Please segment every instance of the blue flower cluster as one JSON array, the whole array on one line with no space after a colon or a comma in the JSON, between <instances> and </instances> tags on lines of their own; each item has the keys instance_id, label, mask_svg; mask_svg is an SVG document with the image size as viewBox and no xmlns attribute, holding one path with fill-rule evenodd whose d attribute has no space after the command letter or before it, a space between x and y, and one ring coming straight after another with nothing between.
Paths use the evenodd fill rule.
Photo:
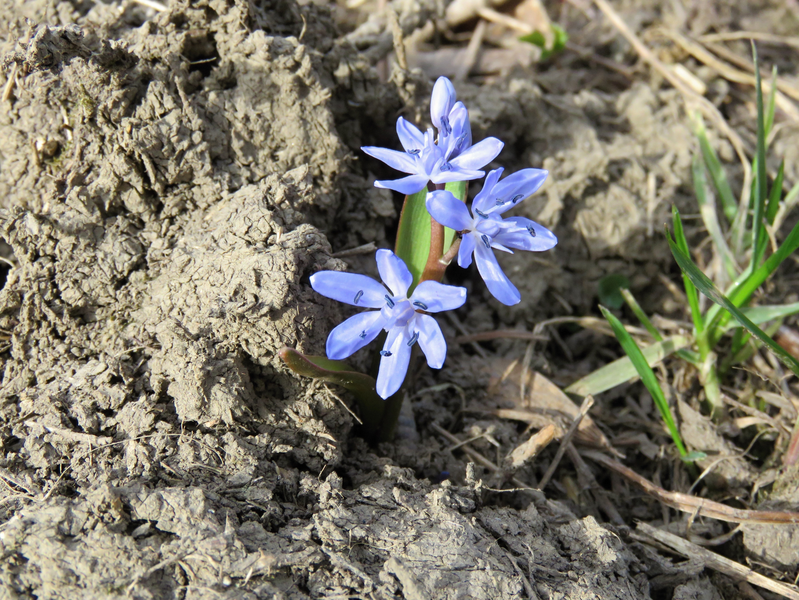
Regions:
<instances>
[{"instance_id":1,"label":"blue flower cluster","mask_svg":"<svg viewBox=\"0 0 799 600\"><path fill-rule=\"evenodd\" d=\"M547 251L558 243L552 231L525 217L502 217L503 213L538 190L549 174L546 170L530 168L521 170L501 180L502 168L490 171L469 210L464 203L444 188L445 183L479 179L485 175L483 168L497 157L505 144L492 136L473 145L467 108L456 97L454 86L446 77L440 77L434 86L431 101L431 120L437 131L437 137L432 128L423 132L400 116L395 127L404 152L378 147L362 147L363 152L408 175L399 179L376 181L374 185L410 195L429 188L425 206L435 222L457 231L459 239L457 253L458 264L465 269L474 261L490 293L503 304L514 305L521 301L520 293L503 272L494 254L495 249L513 254L513 250ZM413 278L405 263L391 251L377 250L377 265L383 284L363 275L331 271L318 272L311 277L312 288L324 296L356 306L378 309L353 316L336 327L328 337L326 351L329 359L345 359L375 339L382 330L387 332L376 385L377 392L384 400L397 392L405 379L413 345L418 342L431 368L441 368L446 356L446 342L436 320L428 314L459 308L466 300L466 288L429 281L422 281L408 297Z\"/></svg>"}]
</instances>

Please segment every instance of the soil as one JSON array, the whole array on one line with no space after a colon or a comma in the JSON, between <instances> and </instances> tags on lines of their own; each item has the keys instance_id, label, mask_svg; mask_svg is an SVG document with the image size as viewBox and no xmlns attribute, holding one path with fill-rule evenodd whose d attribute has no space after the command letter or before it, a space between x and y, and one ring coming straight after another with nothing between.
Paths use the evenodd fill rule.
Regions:
<instances>
[{"instance_id":1,"label":"soil","mask_svg":"<svg viewBox=\"0 0 799 600\"><path fill-rule=\"evenodd\" d=\"M660 554L629 536L636 519L668 525L667 510L621 481L596 471L623 520L618 522L596 508L575 482L574 467L565 460L545 494L528 490L498 491L512 474L534 488L555 450L511 473L487 472L435 431L437 423L497 462L530 435L518 424L490 413L515 401L491 385L513 359L522 359L528 342L503 339L479 346L455 343L457 323L439 320L451 345L445 370L414 369L414 397L396 442L370 447L359 434L347 393L292 374L276 356L282 346L322 355L327 332L350 313L313 292L307 278L323 268L375 273L372 254L333 255L368 243L390 248L400 200L371 184L388 173L359 152L360 145L393 146L396 115L424 122L432 81L419 71L385 70L386 45L356 46L339 9L289 0L173 0L163 13L131 3L4 0L0 20L4 86L15 77L0 114L0 253L5 258L0 304L2 377L0 400L0 598L301 598L440 599L734 598L731 580ZM669 314L677 305L658 274L680 281L660 231L674 204L688 214L696 208L690 186L695 137L679 93L638 72L632 80L566 55L548 68L521 67L499 77L458 83L458 95L469 107L476 139L494 134L507 143L497 162L509 171L533 165L551 171L545 188L516 212L554 229L561 243L548 255L519 254L502 261L524 300L510 309L491 300L474 271L451 270L448 278L469 289L470 301L456 316L471 331L527 328L547 317L597 314L597 281L611 272L626 275L647 308ZM689 402L679 404L687 439L736 456L706 482L703 494L731 498L770 472L773 490L763 508L799 509L796 475L745 459ZM624 452L675 490L685 483L651 406L635 385L599 397L592 415L597 437L621 440L618 410L631 402L653 421L638 425L638 442ZM614 341L595 332L566 328L559 344L538 347L528 363L561 388L620 354ZM795 576L799 526L748 525L726 553ZM704 20L714 26L777 27L778 6L747 12L722 4ZM588 30L580 43L631 64L635 57L607 24ZM772 143L786 158L786 180L799 178L798 132L784 125ZM620 3L620 10L635 26L675 16L658 3ZM714 143L734 174L733 150L711 131ZM729 118L742 129L750 105L740 102ZM352 359L361 368L370 361L365 351ZM421 22L432 9L421 5L415 14ZM711 521L698 530L722 533ZM686 520L672 512L673 527Z\"/></svg>"}]
</instances>

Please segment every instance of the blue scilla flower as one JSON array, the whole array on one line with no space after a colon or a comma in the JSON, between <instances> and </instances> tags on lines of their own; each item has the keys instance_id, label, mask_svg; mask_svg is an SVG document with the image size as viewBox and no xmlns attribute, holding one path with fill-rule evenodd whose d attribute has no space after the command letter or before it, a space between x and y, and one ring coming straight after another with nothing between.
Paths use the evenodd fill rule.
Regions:
<instances>
[{"instance_id":1,"label":"blue scilla flower","mask_svg":"<svg viewBox=\"0 0 799 600\"><path fill-rule=\"evenodd\" d=\"M383 349L376 385L376 392L385 399L397 392L406 376L413 345L418 342L431 368L440 369L446 357L447 345L437 321L428 314L459 308L466 301L466 289L430 281L420 283L409 298L407 293L413 279L405 263L390 250L380 249L376 255L378 269L384 285L365 275L333 271L316 272L310 279L313 289L326 297L352 305L380 310L364 312L349 318L332 330L327 340L326 352L329 359L338 360L346 358L373 341L383 329L388 333Z\"/></svg>"},{"instance_id":2,"label":"blue scilla flower","mask_svg":"<svg viewBox=\"0 0 799 600\"><path fill-rule=\"evenodd\" d=\"M485 173L481 169L497 157L504 146L503 142L493 137L486 138L473 146L467 108L460 102L456 102L455 90L448 78L442 77L435 84L431 100L431 120L438 130L438 139L434 135L433 130L429 129L424 133L402 117L398 118L396 129L404 152L378 147L361 147L364 152L397 170L410 175L396 180L380 180L375 182L375 187L391 189L409 196L425 188L429 182L441 184L457 181L469 181L483 177Z\"/></svg>"},{"instance_id":3,"label":"blue scilla flower","mask_svg":"<svg viewBox=\"0 0 799 600\"><path fill-rule=\"evenodd\" d=\"M465 204L446 191L434 191L429 193L426 202L428 212L437 222L460 233L461 241L458 251L458 264L465 269L471 264L473 255L480 274L492 295L507 306L520 302L520 293L503 272L494 254L494 249L512 253L512 249L535 251L549 250L557 244L557 238L552 232L532 220L522 217L501 218L503 213L539 189L548 175L547 170L527 168L517 172L499 182L503 168L489 172L481 191L474 199L470 213Z\"/></svg>"}]
</instances>

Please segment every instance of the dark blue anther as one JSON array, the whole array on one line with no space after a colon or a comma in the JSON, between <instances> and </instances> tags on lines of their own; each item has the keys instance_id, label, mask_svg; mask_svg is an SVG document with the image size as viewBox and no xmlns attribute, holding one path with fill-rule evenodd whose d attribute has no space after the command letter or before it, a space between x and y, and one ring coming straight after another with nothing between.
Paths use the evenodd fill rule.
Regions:
<instances>
[{"instance_id":1,"label":"dark blue anther","mask_svg":"<svg viewBox=\"0 0 799 600\"><path fill-rule=\"evenodd\" d=\"M441 120L441 128L443 131L445 135L450 135L452 130L447 117L442 117Z\"/></svg>"},{"instance_id":2,"label":"dark blue anther","mask_svg":"<svg viewBox=\"0 0 799 600\"><path fill-rule=\"evenodd\" d=\"M527 226L527 229L529 233L532 237L536 237L536 232L533 226Z\"/></svg>"},{"instance_id":3,"label":"dark blue anther","mask_svg":"<svg viewBox=\"0 0 799 600\"><path fill-rule=\"evenodd\" d=\"M462 135L458 137L456 144L456 149L460 150L463 144L466 139L466 134L462 134Z\"/></svg>"},{"instance_id":4,"label":"dark blue anther","mask_svg":"<svg viewBox=\"0 0 799 600\"><path fill-rule=\"evenodd\" d=\"M363 331L359 334L359 336L361 339L365 339L366 337L366 333L367 332Z\"/></svg>"},{"instance_id":5,"label":"dark blue anther","mask_svg":"<svg viewBox=\"0 0 799 600\"><path fill-rule=\"evenodd\" d=\"M511 201L514 204L521 200L525 197L523 194L519 194L515 196L514 196Z\"/></svg>"},{"instance_id":6,"label":"dark blue anther","mask_svg":"<svg viewBox=\"0 0 799 600\"><path fill-rule=\"evenodd\" d=\"M410 149L412 150L408 150L407 153L414 156L418 156L420 154L421 150L422 149Z\"/></svg>"},{"instance_id":7,"label":"dark blue anther","mask_svg":"<svg viewBox=\"0 0 799 600\"><path fill-rule=\"evenodd\" d=\"M380 355L385 357L389 357L393 354L390 351L382 350L380 351Z\"/></svg>"},{"instance_id":8,"label":"dark blue anther","mask_svg":"<svg viewBox=\"0 0 799 600\"><path fill-rule=\"evenodd\" d=\"M488 217L488 215L480 210L479 209L475 209L474 212L481 217L487 219Z\"/></svg>"},{"instance_id":9,"label":"dark blue anther","mask_svg":"<svg viewBox=\"0 0 799 600\"><path fill-rule=\"evenodd\" d=\"M364 292L363 290L359 290L356 294L354 298L354 304L357 304L361 298L363 296Z\"/></svg>"},{"instance_id":10,"label":"dark blue anther","mask_svg":"<svg viewBox=\"0 0 799 600\"><path fill-rule=\"evenodd\" d=\"M484 235L481 235L481 239L486 247L486 248L490 248L491 246L490 239L486 234L482 234Z\"/></svg>"},{"instance_id":11,"label":"dark blue anther","mask_svg":"<svg viewBox=\"0 0 799 600\"><path fill-rule=\"evenodd\" d=\"M418 340L419 336L419 332L417 330L407 344L408 347L412 347L414 343Z\"/></svg>"},{"instance_id":12,"label":"dark blue anther","mask_svg":"<svg viewBox=\"0 0 799 600\"><path fill-rule=\"evenodd\" d=\"M499 198L497 198L495 204L496 206L500 206L504 204L505 202L505 201Z\"/></svg>"},{"instance_id":13,"label":"dark blue anther","mask_svg":"<svg viewBox=\"0 0 799 600\"><path fill-rule=\"evenodd\" d=\"M422 310L427 310L428 306L422 302L420 301L414 301L412 305Z\"/></svg>"},{"instance_id":14,"label":"dark blue anther","mask_svg":"<svg viewBox=\"0 0 799 600\"><path fill-rule=\"evenodd\" d=\"M387 295L384 296L384 297L389 308L393 308L395 305L394 301Z\"/></svg>"},{"instance_id":15,"label":"dark blue anther","mask_svg":"<svg viewBox=\"0 0 799 600\"><path fill-rule=\"evenodd\" d=\"M441 165L440 170L444 172L450 171L452 168L452 166L448 163L446 162Z\"/></svg>"}]
</instances>

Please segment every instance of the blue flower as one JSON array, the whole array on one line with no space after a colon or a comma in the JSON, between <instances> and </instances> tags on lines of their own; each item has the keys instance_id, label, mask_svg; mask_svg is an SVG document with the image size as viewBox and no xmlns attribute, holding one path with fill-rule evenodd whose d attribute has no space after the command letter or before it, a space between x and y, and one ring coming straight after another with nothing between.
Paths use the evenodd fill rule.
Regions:
<instances>
[{"instance_id":1,"label":"blue flower","mask_svg":"<svg viewBox=\"0 0 799 600\"><path fill-rule=\"evenodd\" d=\"M338 360L346 358L373 341L383 329L388 333L383 349L376 385L376 392L385 399L397 392L406 376L413 344L418 342L431 368L439 369L443 366L447 349L446 342L436 320L427 314L459 308L466 301L466 289L430 281L420 283L409 298L407 293L413 279L405 263L390 250L380 249L376 255L378 269L385 286L365 275L333 271L316 272L310 279L313 289L326 297L349 304L378 310L360 313L346 320L331 331L325 345L328 358Z\"/></svg>"},{"instance_id":2,"label":"blue flower","mask_svg":"<svg viewBox=\"0 0 799 600\"><path fill-rule=\"evenodd\" d=\"M492 295L505 305L516 305L521 299L519 291L510 281L499 266L493 250L498 250L513 253L511 249L534 251L549 250L557 244L557 238L552 232L532 220L522 217L501 218L501 214L538 190L549 173L545 170L528 168L517 172L499 182L503 168L489 172L482 189L472 202L471 215L465 204L446 191L434 191L428 194L426 205L429 213L437 222L460 233L462 237L458 253L458 264L465 269L471 264L473 255L480 274Z\"/></svg>"},{"instance_id":3,"label":"blue flower","mask_svg":"<svg viewBox=\"0 0 799 600\"><path fill-rule=\"evenodd\" d=\"M396 129L404 152L378 147L361 147L365 153L408 175L396 180L380 180L375 182L375 187L391 189L406 195L415 193L425 188L429 182L440 184L457 181L469 181L485 176L482 168L496 158L504 146L503 142L493 137L486 138L473 146L467 108L460 102L455 102L455 89L449 80L443 77L435 83L431 100L431 120L438 130L438 138L434 139L433 129L429 129L424 133L402 117L398 118Z\"/></svg>"}]
</instances>

